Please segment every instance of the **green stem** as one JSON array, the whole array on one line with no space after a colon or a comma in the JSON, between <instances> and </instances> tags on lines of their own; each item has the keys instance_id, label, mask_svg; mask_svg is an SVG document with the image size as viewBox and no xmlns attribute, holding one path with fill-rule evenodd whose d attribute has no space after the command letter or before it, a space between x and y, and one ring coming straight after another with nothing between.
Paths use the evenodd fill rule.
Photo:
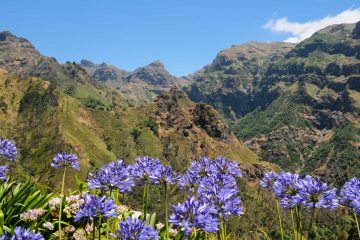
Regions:
<instances>
[{"instance_id":1,"label":"green stem","mask_svg":"<svg viewBox=\"0 0 360 240\"><path fill-rule=\"evenodd\" d=\"M315 213L315 203L313 203L312 211L311 214L310 223L308 231L308 237L307 239L309 240L310 238L310 234L312 229L313 221Z\"/></svg>"},{"instance_id":2,"label":"green stem","mask_svg":"<svg viewBox=\"0 0 360 240\"><path fill-rule=\"evenodd\" d=\"M95 232L96 226L95 227L96 223L95 225L96 220L94 220L93 223L93 240L95 240L95 238L96 230Z\"/></svg>"},{"instance_id":3,"label":"green stem","mask_svg":"<svg viewBox=\"0 0 360 240\"><path fill-rule=\"evenodd\" d=\"M98 233L98 239L101 240L101 221L102 223L101 219L102 220L100 216L99 220Z\"/></svg>"},{"instance_id":4,"label":"green stem","mask_svg":"<svg viewBox=\"0 0 360 240\"><path fill-rule=\"evenodd\" d=\"M64 186L65 184L66 171L67 169L65 165L64 170L63 176L62 180L62 183L60 199L59 217L59 224L58 222L59 227L59 238L60 240L62 239L61 226L62 209L63 203Z\"/></svg>"},{"instance_id":5,"label":"green stem","mask_svg":"<svg viewBox=\"0 0 360 240\"><path fill-rule=\"evenodd\" d=\"M295 227L294 214L293 210L291 208L291 215L292 225L294 237L294 240L297 240L296 231Z\"/></svg>"},{"instance_id":6,"label":"green stem","mask_svg":"<svg viewBox=\"0 0 360 240\"><path fill-rule=\"evenodd\" d=\"M279 223L280 231L281 235L281 239L284 240L284 234L283 229L281 216L280 211L279 201L275 201L277 202L277 208Z\"/></svg>"},{"instance_id":7,"label":"green stem","mask_svg":"<svg viewBox=\"0 0 360 240\"><path fill-rule=\"evenodd\" d=\"M221 240L221 235L220 231L221 231L219 227L219 230L217 232L217 236L218 240Z\"/></svg>"},{"instance_id":8,"label":"green stem","mask_svg":"<svg viewBox=\"0 0 360 240\"><path fill-rule=\"evenodd\" d=\"M224 236L224 240L228 239L227 238L227 235L226 224L227 223L223 222L223 228Z\"/></svg>"},{"instance_id":9,"label":"green stem","mask_svg":"<svg viewBox=\"0 0 360 240\"><path fill-rule=\"evenodd\" d=\"M300 231L301 225L300 220L301 222L300 217L299 206L296 206L295 211L296 209L296 225L297 235L297 239L300 239L301 236Z\"/></svg>"},{"instance_id":10,"label":"green stem","mask_svg":"<svg viewBox=\"0 0 360 240\"><path fill-rule=\"evenodd\" d=\"M358 235L360 240L360 229L358 220L357 215L355 209L354 210L354 215L357 227Z\"/></svg>"},{"instance_id":11,"label":"green stem","mask_svg":"<svg viewBox=\"0 0 360 240\"><path fill-rule=\"evenodd\" d=\"M109 219L107 219L106 222L106 239L109 239ZM112 198L112 189L110 189L110 195L109 193L110 196L108 197ZM116 200L115 203L116 205Z\"/></svg>"},{"instance_id":12,"label":"green stem","mask_svg":"<svg viewBox=\"0 0 360 240\"><path fill-rule=\"evenodd\" d=\"M119 191L116 191L115 198L115 204L118 205L119 205Z\"/></svg>"},{"instance_id":13,"label":"green stem","mask_svg":"<svg viewBox=\"0 0 360 240\"><path fill-rule=\"evenodd\" d=\"M142 219L144 221L146 221L147 208L148 200L148 184L147 182L144 186L143 201L142 206L143 204L142 208L143 206L142 213L143 214Z\"/></svg>"},{"instance_id":14,"label":"green stem","mask_svg":"<svg viewBox=\"0 0 360 240\"><path fill-rule=\"evenodd\" d=\"M168 232L169 231L168 224L168 203L167 188L167 184L165 180L164 185L164 190L165 206L165 219L166 235L166 239L169 239Z\"/></svg>"}]
</instances>

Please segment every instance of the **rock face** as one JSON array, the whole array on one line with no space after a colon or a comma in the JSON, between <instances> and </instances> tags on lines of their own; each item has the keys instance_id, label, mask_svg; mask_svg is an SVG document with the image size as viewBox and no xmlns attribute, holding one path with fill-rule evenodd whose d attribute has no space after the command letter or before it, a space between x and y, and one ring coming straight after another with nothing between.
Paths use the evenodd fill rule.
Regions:
<instances>
[{"instance_id":1,"label":"rock face","mask_svg":"<svg viewBox=\"0 0 360 240\"><path fill-rule=\"evenodd\" d=\"M264 159L294 171L314 172L341 183L345 178L344 171L351 175L358 175L356 168L360 166L358 161L360 154L358 145L359 139L358 131L360 120L360 94L359 90L360 42L357 36L358 24L343 24L326 27L300 43L280 59L270 63L265 69L263 76L260 81L263 88L264 96L270 93L275 98L267 98L268 106L256 104L259 109L234 122L233 129L238 137L246 142L248 146ZM254 94L254 103L258 96ZM342 159L341 164L338 159Z\"/></svg>"},{"instance_id":2,"label":"rock face","mask_svg":"<svg viewBox=\"0 0 360 240\"><path fill-rule=\"evenodd\" d=\"M70 85L74 84L74 80L85 81L91 81L91 80L87 73L77 64L68 62L63 65L59 64L55 58L45 56L41 55L38 51L32 44L32 43L25 39L14 35L7 31L0 33L0 68L21 77L38 77L50 81L54 84L65 84Z\"/></svg>"},{"instance_id":3,"label":"rock face","mask_svg":"<svg viewBox=\"0 0 360 240\"><path fill-rule=\"evenodd\" d=\"M99 65L91 63L90 61L82 60L80 64L92 77L94 79L120 92L132 103L137 105L144 102L150 102L162 91L168 91L173 86L182 87L187 85L191 82L188 79L178 78L172 75L166 70L164 65L158 60L153 62L146 66L138 68L131 72L127 72L110 65L104 63Z\"/></svg>"},{"instance_id":4,"label":"rock face","mask_svg":"<svg viewBox=\"0 0 360 240\"><path fill-rule=\"evenodd\" d=\"M159 127L159 137L163 145L163 153L166 158L172 159L174 154L178 154L178 160L174 165L180 170L182 164L187 164L189 160L197 159L203 156L215 157L219 155L241 162L253 163L258 161L258 157L240 143L225 123L220 114L210 106L202 104L196 104L189 100L185 93L173 87L169 92L162 92L155 100L156 107L153 112L152 117Z\"/></svg>"},{"instance_id":5,"label":"rock face","mask_svg":"<svg viewBox=\"0 0 360 240\"><path fill-rule=\"evenodd\" d=\"M194 101L199 102L210 102L218 110L222 112L225 116L234 118L239 117L253 110L259 106L265 106L276 97L276 93L262 91L264 87L261 80L268 65L282 57L292 49L296 45L289 43L268 43L250 42L243 45L234 46L228 49L221 51L216 57L213 62L201 70L187 77L195 82L185 89L190 98Z\"/></svg>"},{"instance_id":6,"label":"rock face","mask_svg":"<svg viewBox=\"0 0 360 240\"><path fill-rule=\"evenodd\" d=\"M16 74L20 76L38 76L46 79L53 78L57 78L57 71L59 67L57 62L54 58L44 57L40 55L40 54L28 40L21 38L15 36L9 32L0 32L0 67Z\"/></svg>"}]
</instances>

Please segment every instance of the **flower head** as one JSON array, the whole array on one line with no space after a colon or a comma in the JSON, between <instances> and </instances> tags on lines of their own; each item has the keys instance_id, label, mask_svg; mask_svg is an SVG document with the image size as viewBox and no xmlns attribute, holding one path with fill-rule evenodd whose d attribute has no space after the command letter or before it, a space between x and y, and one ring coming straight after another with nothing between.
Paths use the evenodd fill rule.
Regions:
<instances>
[{"instance_id":1,"label":"flower head","mask_svg":"<svg viewBox=\"0 0 360 240\"><path fill-rule=\"evenodd\" d=\"M276 181L278 175L274 172L266 172L260 183L260 185L264 188L269 189L267 190L272 190L274 182Z\"/></svg>"},{"instance_id":2,"label":"flower head","mask_svg":"<svg viewBox=\"0 0 360 240\"><path fill-rule=\"evenodd\" d=\"M355 212L360 215L360 179L358 178L353 178L346 182L341 190L340 195L340 200L341 204L349 207L354 208Z\"/></svg>"},{"instance_id":3,"label":"flower head","mask_svg":"<svg viewBox=\"0 0 360 240\"><path fill-rule=\"evenodd\" d=\"M129 173L127 168L124 163L122 159L117 162L112 162L102 167L101 171L96 171L92 178L88 180L88 185L90 189L100 189L103 191L108 191L116 188L119 192L124 193L130 191L134 183Z\"/></svg>"},{"instance_id":4,"label":"flower head","mask_svg":"<svg viewBox=\"0 0 360 240\"><path fill-rule=\"evenodd\" d=\"M300 181L296 186L299 192L299 193L295 198L299 200L297 201L306 207L311 208L311 207L322 208L333 209L339 206L339 202L338 198L336 194L336 189L334 188L329 190L327 184L323 182L319 179L315 179L308 175Z\"/></svg>"},{"instance_id":5,"label":"flower head","mask_svg":"<svg viewBox=\"0 0 360 240\"><path fill-rule=\"evenodd\" d=\"M156 171L152 172L153 173L149 176L152 182L152 183L156 184L165 183L170 184L174 184L176 179L176 175L172 168L168 166L166 167L162 166L158 168L157 167Z\"/></svg>"},{"instance_id":6,"label":"flower head","mask_svg":"<svg viewBox=\"0 0 360 240\"><path fill-rule=\"evenodd\" d=\"M31 209L24 213L20 214L20 219L24 221L33 221L42 216L45 214L45 210L41 208L36 208L38 209Z\"/></svg>"},{"instance_id":7,"label":"flower head","mask_svg":"<svg viewBox=\"0 0 360 240\"><path fill-rule=\"evenodd\" d=\"M118 231L117 239L124 240L131 240L135 239L140 240L151 240L149 239L155 240L159 239L158 234L158 232L153 228L149 226L146 226L145 223L137 218L132 218L131 216L126 219L126 220L119 223L120 228Z\"/></svg>"},{"instance_id":8,"label":"flower head","mask_svg":"<svg viewBox=\"0 0 360 240\"><path fill-rule=\"evenodd\" d=\"M56 168L70 167L76 170L79 170L80 168L77 155L75 154L62 153L58 153L53 159L52 164L51 162L51 167Z\"/></svg>"},{"instance_id":9,"label":"flower head","mask_svg":"<svg viewBox=\"0 0 360 240\"><path fill-rule=\"evenodd\" d=\"M181 188L186 189L195 190L199 185L202 180L213 175L227 175L233 179L232 183L237 181L234 179L237 177L241 177L242 175L238 165L236 162L230 161L220 156L213 160L209 158L203 157L196 161L191 162L189 167L185 174L180 175L178 178L178 183Z\"/></svg>"},{"instance_id":10,"label":"flower head","mask_svg":"<svg viewBox=\"0 0 360 240\"><path fill-rule=\"evenodd\" d=\"M280 205L284 208L293 208L297 205L300 204L299 198L297 197L299 193L299 189L297 187L298 182L299 184L300 178L298 174L294 174L287 172L282 172L277 175L277 178L273 185L273 190L275 195L280 201Z\"/></svg>"},{"instance_id":11,"label":"flower head","mask_svg":"<svg viewBox=\"0 0 360 240\"><path fill-rule=\"evenodd\" d=\"M147 181L154 181L150 179L150 176L154 176L159 172L161 171L162 165L158 159L151 158L151 157L146 156L144 157L138 157L135 164L130 165L129 167L129 171L134 180L139 184L142 184Z\"/></svg>"},{"instance_id":12,"label":"flower head","mask_svg":"<svg viewBox=\"0 0 360 240\"><path fill-rule=\"evenodd\" d=\"M8 171L10 168L8 166L2 165L4 166L0 166L0 180L2 181L6 181L7 177L5 171Z\"/></svg>"},{"instance_id":13,"label":"flower head","mask_svg":"<svg viewBox=\"0 0 360 240\"><path fill-rule=\"evenodd\" d=\"M214 216L218 213L214 206L198 201L196 201L194 197L188 197L184 203L173 206L174 212L170 217L169 222L175 225L180 227L182 231L184 231L185 235L189 236L194 228L200 229L209 232L216 232L218 229L218 219Z\"/></svg>"},{"instance_id":14,"label":"flower head","mask_svg":"<svg viewBox=\"0 0 360 240\"><path fill-rule=\"evenodd\" d=\"M211 168L213 172L218 172L222 174L229 174L233 176L234 177L241 177L242 175L242 174L239 168L238 163L234 162L235 161L230 161L225 158L221 156L220 156L215 159L214 160Z\"/></svg>"},{"instance_id":15,"label":"flower head","mask_svg":"<svg viewBox=\"0 0 360 240\"><path fill-rule=\"evenodd\" d=\"M103 219L108 219L116 216L117 214L116 210L116 206L111 198L106 198L105 196L99 197L97 197L93 195L87 193L84 197L84 204L80 207L79 211L76 212L74 218L75 222L82 221L82 222L86 222L91 221L100 217Z\"/></svg>"},{"instance_id":16,"label":"flower head","mask_svg":"<svg viewBox=\"0 0 360 240\"><path fill-rule=\"evenodd\" d=\"M229 216L232 215L240 216L243 212L243 208L241 205L241 199L238 193L239 193L234 177L231 175L225 175L218 173L203 179L200 184L198 189L197 194L200 200L204 203L214 206L216 209L219 217L220 217L225 221L227 221Z\"/></svg>"},{"instance_id":17,"label":"flower head","mask_svg":"<svg viewBox=\"0 0 360 240\"><path fill-rule=\"evenodd\" d=\"M18 226L14 228L14 234L11 238L9 237L4 237L4 239L13 240L44 240L44 237L39 233L35 233L30 229L25 229Z\"/></svg>"},{"instance_id":18,"label":"flower head","mask_svg":"<svg viewBox=\"0 0 360 240\"><path fill-rule=\"evenodd\" d=\"M54 225L50 222L45 222L42 224L42 228L43 227L49 230L53 230L54 229Z\"/></svg>"},{"instance_id":19,"label":"flower head","mask_svg":"<svg viewBox=\"0 0 360 240\"><path fill-rule=\"evenodd\" d=\"M3 160L13 161L16 160L17 156L17 149L13 141L7 140L9 139L4 139L0 138L0 161Z\"/></svg>"}]
</instances>

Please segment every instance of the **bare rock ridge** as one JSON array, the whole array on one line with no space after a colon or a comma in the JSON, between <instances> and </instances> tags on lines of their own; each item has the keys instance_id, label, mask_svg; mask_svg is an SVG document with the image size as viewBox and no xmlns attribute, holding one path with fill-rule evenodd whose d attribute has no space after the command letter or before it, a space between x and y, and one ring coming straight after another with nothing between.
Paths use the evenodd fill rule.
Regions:
<instances>
[{"instance_id":1,"label":"bare rock ridge","mask_svg":"<svg viewBox=\"0 0 360 240\"><path fill-rule=\"evenodd\" d=\"M258 106L265 106L275 97L273 93L264 92L261 80L268 65L273 62L278 60L294 48L295 44L289 43L268 43L251 42L241 45L235 45L220 52L212 62L201 70L187 77L195 82L185 89L190 98L194 101L212 103L214 107L228 117L236 118L254 110Z\"/></svg>"},{"instance_id":2,"label":"bare rock ridge","mask_svg":"<svg viewBox=\"0 0 360 240\"><path fill-rule=\"evenodd\" d=\"M154 61L146 66L138 68L130 72L125 71L111 65L105 63L99 64L95 64L87 60L82 60L80 64L92 77L94 79L117 90L126 96L127 99L134 104L138 105L144 102L150 102L162 91L168 91L171 87L176 86L181 87L189 85L191 81L188 79L178 78L170 74L159 60Z\"/></svg>"}]
</instances>

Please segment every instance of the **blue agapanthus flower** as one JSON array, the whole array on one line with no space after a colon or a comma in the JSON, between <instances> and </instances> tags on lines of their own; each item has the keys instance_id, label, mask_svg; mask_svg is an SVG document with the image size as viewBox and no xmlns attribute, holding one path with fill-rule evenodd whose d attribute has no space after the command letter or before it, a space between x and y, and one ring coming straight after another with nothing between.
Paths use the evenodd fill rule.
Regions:
<instances>
[{"instance_id":1,"label":"blue agapanthus flower","mask_svg":"<svg viewBox=\"0 0 360 240\"><path fill-rule=\"evenodd\" d=\"M237 162L231 161L221 156L220 156L215 159L214 159L212 165L211 163L212 172L218 172L222 174L229 174L233 176L234 177L241 177L242 175L241 170L240 172L239 166Z\"/></svg>"},{"instance_id":2,"label":"blue agapanthus flower","mask_svg":"<svg viewBox=\"0 0 360 240\"><path fill-rule=\"evenodd\" d=\"M287 172L282 172L277 175L277 178L273 185L273 190L275 195L280 201L280 206L284 208L293 208L301 203L301 202L298 197L299 193L299 189L297 187L298 183L299 185L300 178L298 174L294 174Z\"/></svg>"},{"instance_id":3,"label":"blue agapanthus flower","mask_svg":"<svg viewBox=\"0 0 360 240\"><path fill-rule=\"evenodd\" d=\"M132 218L131 216L126 219L126 220L119 223L120 228L116 237L117 239L124 240L158 240L159 238L158 233L153 227L147 226L146 227L145 223L137 218Z\"/></svg>"},{"instance_id":4,"label":"blue agapanthus flower","mask_svg":"<svg viewBox=\"0 0 360 240\"><path fill-rule=\"evenodd\" d=\"M204 157L203 157L196 161L191 162L189 167L185 173L185 174L180 175L178 179L178 184L182 189L186 189L195 190L198 186L199 185L202 178L210 175L214 168L213 166L212 168L212 160L208 158Z\"/></svg>"},{"instance_id":5,"label":"blue agapanthus flower","mask_svg":"<svg viewBox=\"0 0 360 240\"><path fill-rule=\"evenodd\" d=\"M174 212L170 217L169 222L170 223L180 227L180 228L185 234L187 236L191 234L194 228L203 230L209 232L215 232L218 230L218 226L217 211L215 207L211 205L198 201L193 197L188 197L184 203L173 206Z\"/></svg>"},{"instance_id":6,"label":"blue agapanthus flower","mask_svg":"<svg viewBox=\"0 0 360 240\"><path fill-rule=\"evenodd\" d=\"M202 179L206 178L214 174L219 174L228 175L234 177L241 177L242 175L238 165L236 162L230 161L220 156L213 160L209 158L203 157L196 161L191 162L189 167L187 171L183 174L178 177L178 182L179 186L183 189L187 189L194 190L198 187Z\"/></svg>"},{"instance_id":7,"label":"blue agapanthus flower","mask_svg":"<svg viewBox=\"0 0 360 240\"><path fill-rule=\"evenodd\" d=\"M329 189L327 184L323 182L319 179L315 179L308 175L303 179L302 179L295 185L298 190L299 194L295 198L300 204L308 208L313 208L311 207L319 208L334 209L339 206L339 200L336 194L336 188Z\"/></svg>"},{"instance_id":8,"label":"blue agapanthus flower","mask_svg":"<svg viewBox=\"0 0 360 240\"><path fill-rule=\"evenodd\" d=\"M12 141L8 139L4 139L0 138L0 161L3 160L12 161L16 160L17 156L17 149L13 141Z\"/></svg>"},{"instance_id":9,"label":"blue agapanthus flower","mask_svg":"<svg viewBox=\"0 0 360 240\"><path fill-rule=\"evenodd\" d=\"M273 190L273 185L276 180L278 175L276 174L278 173L272 172L266 172L264 175L264 176L260 182L260 185L264 188L268 189L269 190Z\"/></svg>"},{"instance_id":10,"label":"blue agapanthus flower","mask_svg":"<svg viewBox=\"0 0 360 240\"><path fill-rule=\"evenodd\" d=\"M30 229L25 229L18 226L14 228L14 234L11 238L9 235L5 234L5 235L0 237L1 240L44 240L44 237L39 233L35 233Z\"/></svg>"},{"instance_id":11,"label":"blue agapanthus flower","mask_svg":"<svg viewBox=\"0 0 360 240\"><path fill-rule=\"evenodd\" d=\"M74 218L75 222L86 222L91 221L98 218L107 219L118 216L117 215L116 208L116 206L112 198L107 198L104 196L98 197L87 193L84 197L84 203L80 208L78 212L76 212Z\"/></svg>"},{"instance_id":12,"label":"blue agapanthus flower","mask_svg":"<svg viewBox=\"0 0 360 240\"><path fill-rule=\"evenodd\" d=\"M149 176L150 178L152 183L157 184L165 183L170 184L174 184L177 178L175 173L170 166L165 166L167 167L162 166L162 167L156 169L156 171L152 172L153 173Z\"/></svg>"},{"instance_id":13,"label":"blue agapanthus flower","mask_svg":"<svg viewBox=\"0 0 360 240\"><path fill-rule=\"evenodd\" d=\"M201 182L197 192L197 197L198 195L200 201L207 204L215 207L217 211L218 215L222 220L227 221L230 215L234 215L239 216L243 213L243 208L241 205L241 199L238 193L239 193L234 177L231 175L226 175L218 173L203 179Z\"/></svg>"},{"instance_id":14,"label":"blue agapanthus flower","mask_svg":"<svg viewBox=\"0 0 360 240\"><path fill-rule=\"evenodd\" d=\"M104 191L114 190L115 189L122 193L128 192L134 184L131 176L128 172L128 169L122 160L118 160L118 162L111 162L106 165L104 165L100 171L96 171L95 174L91 174L92 178L88 180L88 185L90 189L100 189Z\"/></svg>"},{"instance_id":15,"label":"blue agapanthus flower","mask_svg":"<svg viewBox=\"0 0 360 240\"><path fill-rule=\"evenodd\" d=\"M9 167L4 165L5 166L0 166L0 180L2 181L6 181L7 178L6 175L5 171L11 170L10 169Z\"/></svg>"},{"instance_id":16,"label":"blue agapanthus flower","mask_svg":"<svg viewBox=\"0 0 360 240\"><path fill-rule=\"evenodd\" d=\"M152 158L147 156L143 157L137 157L136 162L136 163L129 166L129 172L133 178L137 183L141 185L142 184L149 181L151 182L150 176L154 176L155 175L159 172L162 167L162 166L161 162L157 159Z\"/></svg>"},{"instance_id":17,"label":"blue agapanthus flower","mask_svg":"<svg viewBox=\"0 0 360 240\"><path fill-rule=\"evenodd\" d=\"M349 207L354 209L357 214L360 214L360 179L358 178L353 178L346 182L341 190L340 195L340 201L342 205Z\"/></svg>"},{"instance_id":18,"label":"blue agapanthus flower","mask_svg":"<svg viewBox=\"0 0 360 240\"><path fill-rule=\"evenodd\" d=\"M78 158L76 154L60 153L58 153L53 159L52 164L51 162L51 167L55 168L59 168L70 167L76 170L78 170L80 169L80 165L78 161Z\"/></svg>"}]
</instances>

